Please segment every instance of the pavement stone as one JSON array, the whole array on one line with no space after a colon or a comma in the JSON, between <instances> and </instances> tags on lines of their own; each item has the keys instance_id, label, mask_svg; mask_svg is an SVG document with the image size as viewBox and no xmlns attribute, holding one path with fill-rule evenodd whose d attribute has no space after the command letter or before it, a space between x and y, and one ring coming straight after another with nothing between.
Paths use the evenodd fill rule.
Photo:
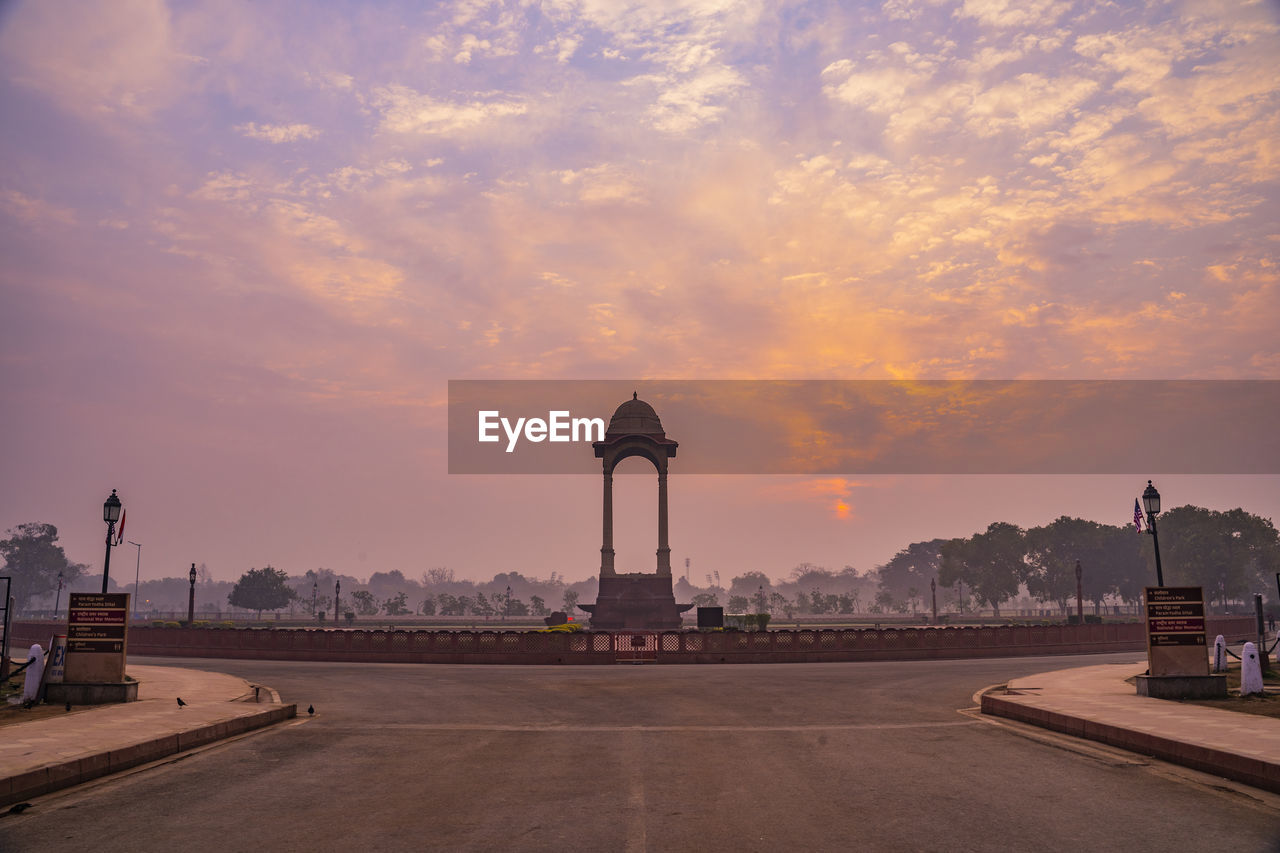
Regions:
<instances>
[{"instance_id":1,"label":"pavement stone","mask_svg":"<svg viewBox=\"0 0 1280 853\"><path fill-rule=\"evenodd\" d=\"M1127 679L1146 672L1146 659L1132 664L1109 664L1042 673L1010 681L1006 687L986 691L980 699L983 713L1016 720L1136 752L1280 793L1280 719L1217 709L1190 703L1139 696Z\"/></svg>"},{"instance_id":2,"label":"pavement stone","mask_svg":"<svg viewBox=\"0 0 1280 853\"><path fill-rule=\"evenodd\" d=\"M296 716L296 704L281 704L275 692L229 675L170 667L129 665L126 672L140 683L137 702L76 708L63 715L0 728L0 807L158 759ZM178 697L188 704L178 707Z\"/></svg>"}]
</instances>

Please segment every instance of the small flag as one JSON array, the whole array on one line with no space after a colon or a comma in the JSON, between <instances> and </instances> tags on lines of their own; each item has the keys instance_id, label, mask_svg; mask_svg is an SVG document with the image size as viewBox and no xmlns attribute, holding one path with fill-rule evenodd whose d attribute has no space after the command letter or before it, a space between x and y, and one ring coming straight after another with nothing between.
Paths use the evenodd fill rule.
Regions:
<instances>
[{"instance_id":1,"label":"small flag","mask_svg":"<svg viewBox=\"0 0 1280 853\"><path fill-rule=\"evenodd\" d=\"M127 510L122 510L120 522L117 533L116 545L121 545L124 541L124 533Z\"/></svg>"},{"instance_id":2,"label":"small flag","mask_svg":"<svg viewBox=\"0 0 1280 853\"><path fill-rule=\"evenodd\" d=\"M1142 515L1138 499L1135 497L1134 512L1134 516L1135 532L1141 532L1142 528Z\"/></svg>"}]
</instances>

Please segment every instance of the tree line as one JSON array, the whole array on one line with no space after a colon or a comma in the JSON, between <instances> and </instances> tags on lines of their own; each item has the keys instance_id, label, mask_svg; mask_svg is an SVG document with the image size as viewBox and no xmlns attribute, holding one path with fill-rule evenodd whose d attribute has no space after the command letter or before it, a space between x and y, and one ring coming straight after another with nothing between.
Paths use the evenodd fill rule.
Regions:
<instances>
[{"instance_id":1,"label":"tree line","mask_svg":"<svg viewBox=\"0 0 1280 853\"><path fill-rule=\"evenodd\" d=\"M837 572L803 562L777 582L760 570L748 570L722 583L718 570L705 574L705 585L685 577L676 578L674 589L678 602L724 606L731 612L766 612L787 617L810 614L905 613L928 609L932 581L944 609L994 611L1022 594L1066 613L1075 603L1077 562L1080 566L1083 596L1097 612L1111 602L1138 603L1144 587L1155 585L1153 538L1132 528L1063 516L1046 525L1025 529L1000 521L968 537L911 542L883 565L862 573L848 565ZM199 609L219 609L217 601L259 612L295 608L305 612L334 613L334 592L340 588L339 611L366 616L472 616L480 618L541 617L557 608L574 615L577 602L594 600L599 582L594 577L572 583L554 571L546 580L503 571L484 583L459 578L447 567L431 567L414 580L398 570L376 572L366 581L321 567L294 577L270 566L249 569L235 583L212 581L202 565L198 590ZM1208 601L1218 610L1244 605L1256 591L1276 601L1276 572L1280 570L1280 537L1271 521L1240 509L1217 511L1187 505L1167 511L1157 518L1165 584L1203 587ZM70 562L57 541L57 528L51 524L29 523L10 529L0 548L19 612L39 600L53 601L60 572L64 590L94 591L87 566ZM185 608L188 583L184 577L148 581L142 585L172 609Z\"/></svg>"}]
</instances>

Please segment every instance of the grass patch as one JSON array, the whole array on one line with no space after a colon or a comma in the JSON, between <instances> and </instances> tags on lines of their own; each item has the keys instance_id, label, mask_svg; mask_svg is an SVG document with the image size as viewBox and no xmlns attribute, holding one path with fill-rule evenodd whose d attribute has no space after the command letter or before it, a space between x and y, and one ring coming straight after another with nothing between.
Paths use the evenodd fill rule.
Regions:
<instances>
[{"instance_id":1,"label":"grass patch","mask_svg":"<svg viewBox=\"0 0 1280 853\"><path fill-rule=\"evenodd\" d=\"M1229 711L1280 718L1280 671L1270 670L1264 672L1264 686L1268 693L1241 697L1239 693L1241 681L1240 664L1236 662L1231 662L1226 673L1229 695L1228 699L1212 700L1195 700L1188 703Z\"/></svg>"}]
</instances>

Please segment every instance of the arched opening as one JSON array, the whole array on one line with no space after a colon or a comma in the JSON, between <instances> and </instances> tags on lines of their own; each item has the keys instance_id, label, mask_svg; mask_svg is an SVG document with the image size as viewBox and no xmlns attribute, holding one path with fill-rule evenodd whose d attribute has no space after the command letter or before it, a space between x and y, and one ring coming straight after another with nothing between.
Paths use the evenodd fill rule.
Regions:
<instances>
[{"instance_id":1,"label":"arched opening","mask_svg":"<svg viewBox=\"0 0 1280 853\"><path fill-rule=\"evenodd\" d=\"M648 459L638 456L631 456L618 463L614 470L613 495L614 528L613 543L615 555L614 568L619 573L654 572L658 519L656 469Z\"/></svg>"}]
</instances>

